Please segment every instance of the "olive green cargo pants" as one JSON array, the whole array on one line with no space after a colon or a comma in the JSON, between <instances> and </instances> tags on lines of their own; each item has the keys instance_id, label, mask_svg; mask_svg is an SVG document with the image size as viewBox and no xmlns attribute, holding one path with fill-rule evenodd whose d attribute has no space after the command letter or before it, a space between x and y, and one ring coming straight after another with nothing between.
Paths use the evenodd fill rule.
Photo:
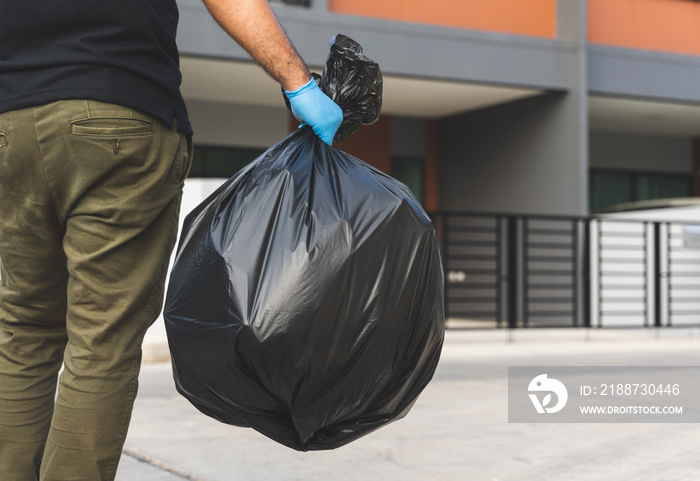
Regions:
<instances>
[{"instance_id":1,"label":"olive green cargo pants","mask_svg":"<svg viewBox=\"0 0 700 481\"><path fill-rule=\"evenodd\" d=\"M97 481L114 479L135 399L144 333L160 312L169 257L175 242L182 186L192 160L190 139L159 121L125 107L93 101L71 100L0 114L0 481ZM59 370L64 365L56 391Z\"/></svg>"}]
</instances>

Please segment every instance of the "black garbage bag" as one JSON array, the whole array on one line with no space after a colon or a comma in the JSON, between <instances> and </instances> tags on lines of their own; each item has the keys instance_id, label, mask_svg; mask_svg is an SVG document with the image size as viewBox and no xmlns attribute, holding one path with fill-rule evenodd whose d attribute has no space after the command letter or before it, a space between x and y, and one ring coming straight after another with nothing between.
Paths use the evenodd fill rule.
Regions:
<instances>
[{"instance_id":1,"label":"black garbage bag","mask_svg":"<svg viewBox=\"0 0 700 481\"><path fill-rule=\"evenodd\" d=\"M444 338L443 277L435 233L428 217L407 187L357 159L320 141L307 126L295 131L239 172L187 216L171 275L164 314L177 390L202 412L224 423L252 428L288 447L303 451L337 448L405 415L434 374Z\"/></svg>"},{"instance_id":2,"label":"black garbage bag","mask_svg":"<svg viewBox=\"0 0 700 481\"><path fill-rule=\"evenodd\" d=\"M338 34L332 38L329 46L330 51L325 64L322 76L313 75L320 89L343 109L343 120L334 137L334 142L339 142L347 138L358 129L360 125L371 125L379 119L382 105L383 79L379 65L364 54L361 45L352 39L342 34ZM289 100L283 95L287 108L291 110Z\"/></svg>"}]
</instances>

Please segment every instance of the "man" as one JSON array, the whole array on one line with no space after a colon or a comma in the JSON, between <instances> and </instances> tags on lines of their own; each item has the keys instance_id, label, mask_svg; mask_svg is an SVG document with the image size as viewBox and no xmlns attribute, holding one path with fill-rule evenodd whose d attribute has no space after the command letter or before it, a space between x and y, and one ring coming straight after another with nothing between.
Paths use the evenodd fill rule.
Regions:
<instances>
[{"instance_id":1,"label":"man","mask_svg":"<svg viewBox=\"0 0 700 481\"><path fill-rule=\"evenodd\" d=\"M143 335L160 311L168 259L174 245L182 186L191 162L191 129L179 88L180 77L175 36L178 15L175 0L67 1L37 0L30 2L0 1L0 481L90 481L114 479L129 422L137 385ZM266 0L204 0L215 19L287 92L295 114L329 144L343 116L339 108L319 91L277 21ZM56 393L57 377L62 364L64 368Z\"/></svg>"}]
</instances>

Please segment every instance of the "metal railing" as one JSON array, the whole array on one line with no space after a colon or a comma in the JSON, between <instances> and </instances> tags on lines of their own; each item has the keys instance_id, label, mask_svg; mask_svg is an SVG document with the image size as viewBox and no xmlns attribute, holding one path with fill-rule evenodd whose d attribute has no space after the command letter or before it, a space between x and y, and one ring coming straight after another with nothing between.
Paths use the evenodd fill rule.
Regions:
<instances>
[{"instance_id":1,"label":"metal railing","mask_svg":"<svg viewBox=\"0 0 700 481\"><path fill-rule=\"evenodd\" d=\"M448 319L466 327L571 327L700 325L700 224L612 219L608 218L438 212L431 214L440 240L445 276L445 306Z\"/></svg>"}]
</instances>

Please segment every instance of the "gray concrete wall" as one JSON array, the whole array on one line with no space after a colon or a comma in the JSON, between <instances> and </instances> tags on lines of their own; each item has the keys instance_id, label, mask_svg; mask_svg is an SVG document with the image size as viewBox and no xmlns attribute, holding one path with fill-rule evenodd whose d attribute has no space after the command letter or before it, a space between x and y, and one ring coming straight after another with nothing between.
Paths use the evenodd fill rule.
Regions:
<instances>
[{"instance_id":1,"label":"gray concrete wall","mask_svg":"<svg viewBox=\"0 0 700 481\"><path fill-rule=\"evenodd\" d=\"M234 146L266 149L287 135L288 131L288 112L284 107L278 108L187 100L187 105L190 118L195 133L194 142L203 145Z\"/></svg>"},{"instance_id":2,"label":"gray concrete wall","mask_svg":"<svg viewBox=\"0 0 700 481\"><path fill-rule=\"evenodd\" d=\"M315 1L312 9L275 4L274 8L285 29L302 56L309 65L315 67L322 66L328 53L328 41L337 33L348 35L361 43L368 55L380 64L385 74L414 77L476 82L491 84L563 90L567 89L571 79L570 72L561 68L562 61L571 53L572 43L566 38L546 39L391 21L328 12L325 1ZM180 11L180 26L178 34L178 44L182 54L187 55L239 60L249 60L249 56L217 27L200 0L178 0Z\"/></svg>"},{"instance_id":3,"label":"gray concrete wall","mask_svg":"<svg viewBox=\"0 0 700 481\"><path fill-rule=\"evenodd\" d=\"M591 168L615 169L631 171L645 171L679 173L689 174L692 169L692 142L690 138L678 137L670 137L602 131L591 131L590 136L590 164Z\"/></svg>"},{"instance_id":4,"label":"gray concrete wall","mask_svg":"<svg viewBox=\"0 0 700 481\"><path fill-rule=\"evenodd\" d=\"M505 212L578 215L586 211L586 183L581 174L581 157L577 148L576 99L570 94L549 94L458 116L440 121L440 205L442 210Z\"/></svg>"},{"instance_id":5,"label":"gray concrete wall","mask_svg":"<svg viewBox=\"0 0 700 481\"><path fill-rule=\"evenodd\" d=\"M657 52L644 51L614 47L591 45L588 48L589 74L589 86L591 93L618 96L654 99L668 101L679 101L700 103L700 57Z\"/></svg>"},{"instance_id":6,"label":"gray concrete wall","mask_svg":"<svg viewBox=\"0 0 700 481\"><path fill-rule=\"evenodd\" d=\"M391 116L391 154L394 156L400 156L421 157L425 156L425 120L420 119L396 116Z\"/></svg>"},{"instance_id":7,"label":"gray concrete wall","mask_svg":"<svg viewBox=\"0 0 700 481\"><path fill-rule=\"evenodd\" d=\"M312 66L321 66L327 54L327 41L337 33L343 33L357 39L388 74L559 90L568 90L574 79L570 70L561 67L569 55L581 48L585 49L589 68L587 73L590 93L664 100L700 102L700 58L692 56L597 45L587 45L580 42L581 33L578 20L586 22L586 0L558 0L557 39L545 39L417 24L331 13L327 11L327 0L315 0L311 9L275 4L274 8L280 20L303 57ZM178 0L181 16L178 41L181 52L188 55L240 60L250 60L247 54L215 24L200 0Z\"/></svg>"}]
</instances>

